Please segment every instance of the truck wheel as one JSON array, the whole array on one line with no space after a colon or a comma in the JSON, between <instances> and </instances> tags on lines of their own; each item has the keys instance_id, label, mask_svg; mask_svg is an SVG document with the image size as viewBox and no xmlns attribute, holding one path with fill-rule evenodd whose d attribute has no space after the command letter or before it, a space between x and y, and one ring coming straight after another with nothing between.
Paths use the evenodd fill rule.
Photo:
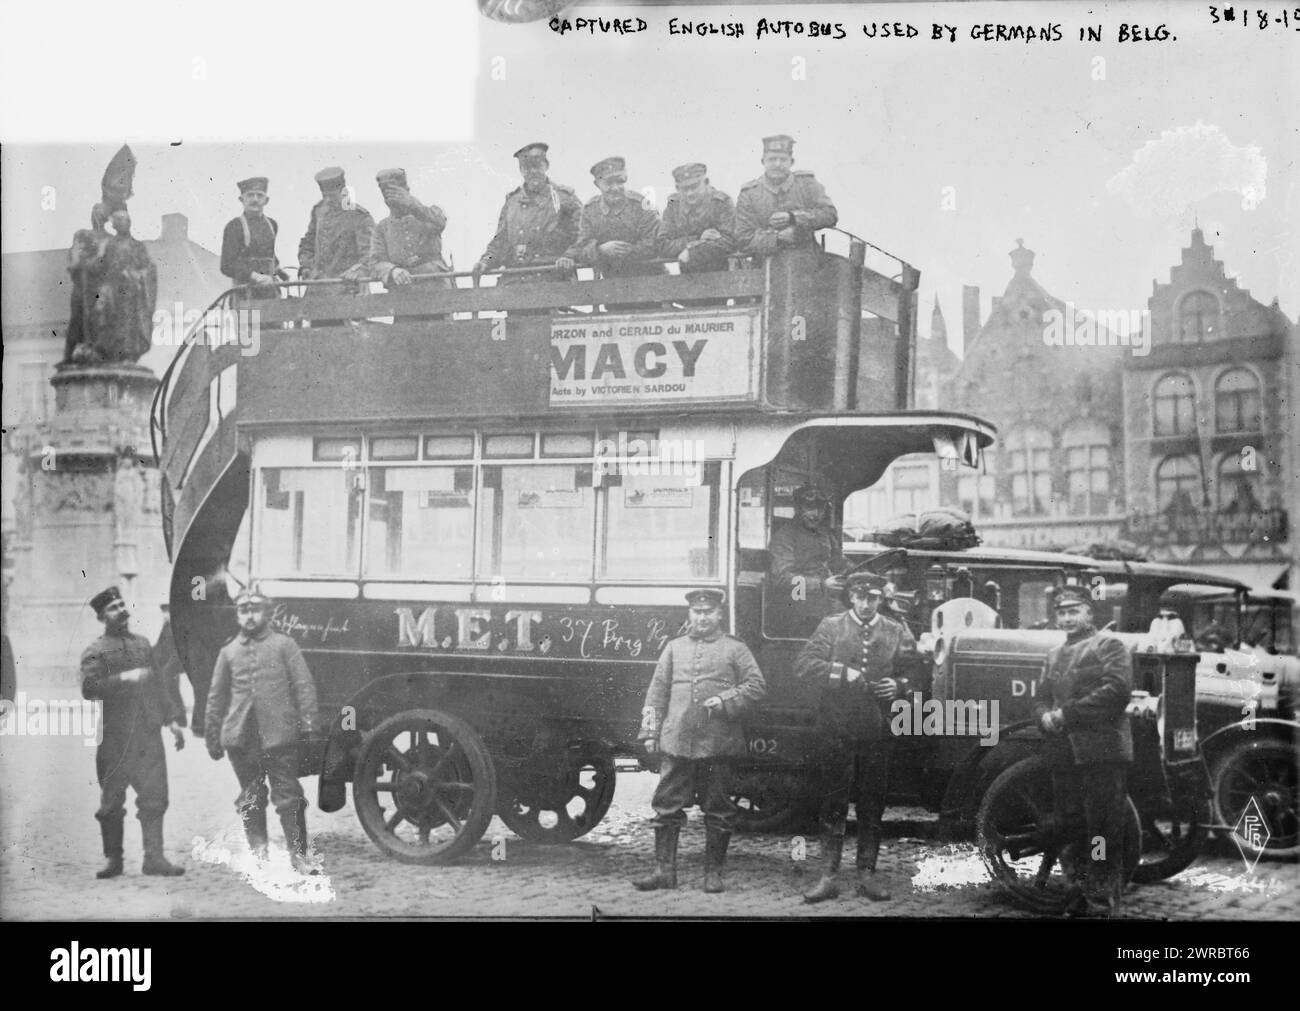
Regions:
<instances>
[{"instance_id":1,"label":"truck wheel","mask_svg":"<svg viewBox=\"0 0 1300 1011\"><path fill-rule=\"evenodd\" d=\"M491 758L475 730L463 720L444 711L409 710L387 718L366 736L353 777L353 801L366 834L387 854L407 863L436 864L452 861L475 845L487 828L494 811L496 783Z\"/></svg>"},{"instance_id":2,"label":"truck wheel","mask_svg":"<svg viewBox=\"0 0 1300 1011\"><path fill-rule=\"evenodd\" d=\"M749 769L733 773L729 794L736 809L735 828L741 832L764 833L782 831L802 824L809 809L811 793L807 777L795 771L787 770L764 771Z\"/></svg>"},{"instance_id":3,"label":"truck wheel","mask_svg":"<svg viewBox=\"0 0 1300 1011\"><path fill-rule=\"evenodd\" d=\"M1061 915L1074 897L1075 886L1062 868L1060 857L1065 843L1054 817L1051 769L1046 759L1036 756L1015 763L996 777L985 794L977 816L977 836L980 853L995 880L1006 888L1017 905L1034 912ZM1125 882L1131 880L1140 860L1141 827L1136 807L1128 799L1123 861Z\"/></svg>"},{"instance_id":4,"label":"truck wheel","mask_svg":"<svg viewBox=\"0 0 1300 1011\"><path fill-rule=\"evenodd\" d=\"M585 745L571 754L569 770L562 776L546 778L517 774L509 779L502 777L497 812L505 824L523 839L544 844L568 843L588 833L605 817L612 803L616 781L616 771L612 757L607 750L596 745Z\"/></svg>"},{"instance_id":5,"label":"truck wheel","mask_svg":"<svg viewBox=\"0 0 1300 1011\"><path fill-rule=\"evenodd\" d=\"M1148 884L1167 879L1187 868L1198 858L1207 841L1210 810L1208 798L1193 795L1176 800L1172 811L1162 812L1139 811L1142 828L1142 846L1139 864L1133 875L1133 882L1140 884Z\"/></svg>"},{"instance_id":6,"label":"truck wheel","mask_svg":"<svg viewBox=\"0 0 1300 1011\"><path fill-rule=\"evenodd\" d=\"M1259 846L1248 835L1234 833L1234 840L1247 854L1291 860L1300 855L1300 791L1297 771L1300 755L1291 740L1260 736L1238 741L1215 761L1211 773L1213 813L1217 823L1235 831L1253 796L1268 830L1268 838Z\"/></svg>"}]
</instances>

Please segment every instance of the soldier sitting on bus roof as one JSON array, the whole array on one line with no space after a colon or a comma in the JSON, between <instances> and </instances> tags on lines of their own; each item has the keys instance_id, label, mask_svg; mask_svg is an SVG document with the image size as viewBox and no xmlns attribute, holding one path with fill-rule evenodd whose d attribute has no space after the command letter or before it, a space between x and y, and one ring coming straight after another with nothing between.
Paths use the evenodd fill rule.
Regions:
<instances>
[{"instance_id":1,"label":"soldier sitting on bus roof","mask_svg":"<svg viewBox=\"0 0 1300 1011\"><path fill-rule=\"evenodd\" d=\"M553 266L577 240L582 204L573 189L548 180L548 144L532 142L514 153L524 183L507 195L499 217L496 233L472 270L476 277L488 270ZM498 284L508 284L531 280L551 280L557 276L553 271L534 274L503 275Z\"/></svg>"},{"instance_id":2,"label":"soldier sitting on bus roof","mask_svg":"<svg viewBox=\"0 0 1300 1011\"><path fill-rule=\"evenodd\" d=\"M376 179L390 214L376 225L373 231L368 257L368 265L372 277L390 289L411 284L413 275L449 273L450 269L442 256L442 235L447 222L446 214L436 205L424 205L410 193L405 169L393 168L378 172ZM450 287L450 279L443 279L435 283L443 287Z\"/></svg>"},{"instance_id":3,"label":"soldier sitting on bus roof","mask_svg":"<svg viewBox=\"0 0 1300 1011\"><path fill-rule=\"evenodd\" d=\"M711 186L707 177L707 166L702 163L688 163L672 170L677 189L668 199L658 231L659 256L666 258L676 257L684 274L727 269L729 254L734 247L734 209L731 197Z\"/></svg>"},{"instance_id":4,"label":"soldier sitting on bus roof","mask_svg":"<svg viewBox=\"0 0 1300 1011\"><path fill-rule=\"evenodd\" d=\"M278 298L279 290L273 282L288 279L288 274L281 270L275 251L278 223L263 213L268 200L268 177L251 177L238 182L243 213L226 224L223 234L220 270L236 285L251 285L244 294L252 298Z\"/></svg>"},{"instance_id":5,"label":"soldier sitting on bus roof","mask_svg":"<svg viewBox=\"0 0 1300 1011\"><path fill-rule=\"evenodd\" d=\"M1049 651L1036 693L1035 712L1046 740L1045 754L1052 767L1053 814L1058 823L1074 828L1075 840L1065 846L1060 855L1062 869L1078 888L1070 914L1111 916L1118 913L1123 882L1123 837L1126 819L1127 765L1133 761L1133 739L1126 712L1132 689L1132 662L1128 648L1118 638L1094 628L1091 597L1087 587L1069 583L1056 591L1054 605L1057 626L1067 634L1065 642Z\"/></svg>"},{"instance_id":6,"label":"soldier sitting on bus roof","mask_svg":"<svg viewBox=\"0 0 1300 1011\"><path fill-rule=\"evenodd\" d=\"M578 238L557 263L562 270L571 271L575 265L593 266L601 277L620 277L663 274L665 267L656 260L656 246L659 223L659 214L638 196L629 196L626 191L627 176L624 158L611 156L593 165L590 171L600 192L582 208Z\"/></svg>"},{"instance_id":7,"label":"soldier sitting on bus roof","mask_svg":"<svg viewBox=\"0 0 1300 1011\"><path fill-rule=\"evenodd\" d=\"M736 205L736 239L740 251L755 254L771 254L782 248L815 248L814 232L818 229L833 227L838 221L837 211L824 189L810 171L792 171L794 140L786 134L763 138L763 157L764 175L742 186Z\"/></svg>"},{"instance_id":8,"label":"soldier sitting on bus roof","mask_svg":"<svg viewBox=\"0 0 1300 1011\"><path fill-rule=\"evenodd\" d=\"M687 592L691 625L688 634L669 641L660 657L646 696L639 736L648 754L661 754L660 779L652 801L654 810L656 871L632 884L642 891L676 887L677 838L686 819L684 809L699 800L706 826L705 892L724 892L722 873L735 814L728 787L729 760L747 754L740 718L747 708L764 697L766 689L762 673L746 644L721 631L725 594L721 589L707 588Z\"/></svg>"}]
</instances>

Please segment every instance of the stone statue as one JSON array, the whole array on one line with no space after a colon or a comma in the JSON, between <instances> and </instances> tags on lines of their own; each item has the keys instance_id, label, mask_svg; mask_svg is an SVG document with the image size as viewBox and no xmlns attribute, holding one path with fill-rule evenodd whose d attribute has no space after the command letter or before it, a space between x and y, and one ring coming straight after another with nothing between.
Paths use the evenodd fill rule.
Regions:
<instances>
[{"instance_id":1,"label":"stone statue","mask_svg":"<svg viewBox=\"0 0 1300 1011\"><path fill-rule=\"evenodd\" d=\"M110 222L116 234L107 242L101 263L99 294L94 307L94 343L92 360L99 362L134 362L151 348L153 320L157 297L157 269L143 243L130 234L131 219L124 206L113 211Z\"/></svg>"},{"instance_id":2,"label":"stone statue","mask_svg":"<svg viewBox=\"0 0 1300 1011\"><path fill-rule=\"evenodd\" d=\"M111 236L105 227L112 211L105 203L97 203L91 212L91 228L76 231L69 255L68 270L72 279L71 311L65 338L65 348L62 364L71 364L79 358L86 359L95 344L93 305L100 286L103 254Z\"/></svg>"}]
</instances>

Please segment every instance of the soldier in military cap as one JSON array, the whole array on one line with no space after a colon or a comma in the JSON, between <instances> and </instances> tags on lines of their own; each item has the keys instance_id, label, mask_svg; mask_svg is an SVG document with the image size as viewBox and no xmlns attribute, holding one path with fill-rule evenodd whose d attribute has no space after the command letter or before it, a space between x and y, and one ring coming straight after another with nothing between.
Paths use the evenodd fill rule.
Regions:
<instances>
[{"instance_id":1,"label":"soldier in military cap","mask_svg":"<svg viewBox=\"0 0 1300 1011\"><path fill-rule=\"evenodd\" d=\"M255 589L241 593L234 602L241 632L219 652L208 696L205 733L208 752L218 762L227 753L241 788L236 803L253 854L261 859L267 854L267 779L270 783L270 798L280 818L293 867L303 873L316 873L309 859L305 813L307 802L298 777L298 744L314 733L318 717L314 682L301 651L292 638L270 628L271 601Z\"/></svg>"},{"instance_id":2,"label":"soldier in military cap","mask_svg":"<svg viewBox=\"0 0 1300 1011\"><path fill-rule=\"evenodd\" d=\"M447 222L446 214L436 205L425 205L410 193L405 169L393 168L378 172L376 179L390 214L376 225L372 234L368 260L371 276L390 288L412 284L412 275L448 273L450 269L442 256L442 235ZM450 279L443 279L435 283L442 287L450 287Z\"/></svg>"},{"instance_id":3,"label":"soldier in military cap","mask_svg":"<svg viewBox=\"0 0 1300 1011\"><path fill-rule=\"evenodd\" d=\"M742 188L736 204L736 241L741 252L766 255L783 248L815 248L814 234L816 230L835 226L838 219L837 210L811 171L793 171L793 139L786 134L763 138L763 157L764 175L747 183Z\"/></svg>"},{"instance_id":4,"label":"soldier in military cap","mask_svg":"<svg viewBox=\"0 0 1300 1011\"><path fill-rule=\"evenodd\" d=\"M648 754L661 754L660 780L653 798L656 864L654 873L632 883L639 891L676 887L677 838L686 819L685 810L699 796L706 827L705 892L723 892L722 872L735 812L728 793L729 760L746 755L746 747L740 720L745 710L765 696L764 677L746 644L722 632L724 592L713 588L691 590L685 597L690 605L688 634L669 641L661 655L647 693L639 736Z\"/></svg>"},{"instance_id":5,"label":"soldier in military cap","mask_svg":"<svg viewBox=\"0 0 1300 1011\"><path fill-rule=\"evenodd\" d=\"M821 813L823 867L818 883L804 897L810 904L839 896L838 877L849 802L856 806L858 829L857 858L857 894L880 902L892 896L876 873L893 740L889 728L891 702L906 695L920 671L915 639L907 627L878 611L886 581L873 573L858 572L847 578L850 609L824 619L795 660L795 676L817 689L820 696L820 717L829 743L818 770L824 791Z\"/></svg>"},{"instance_id":6,"label":"soldier in military cap","mask_svg":"<svg viewBox=\"0 0 1300 1011\"><path fill-rule=\"evenodd\" d=\"M340 278L351 283L369 278L367 263L375 223L370 213L348 197L345 173L341 167L331 166L320 171L315 176L322 198L312 209L307 230L299 244L299 279L314 280ZM311 286L306 289L308 296L347 293L356 291L355 283L325 286Z\"/></svg>"},{"instance_id":7,"label":"soldier in military cap","mask_svg":"<svg viewBox=\"0 0 1300 1011\"><path fill-rule=\"evenodd\" d=\"M577 240L582 204L574 190L548 179L548 145L539 142L526 145L514 153L524 184L507 194L499 218L496 232L472 270L476 277L487 271L511 268L553 266ZM504 284L551 279L553 274L543 272L535 275L503 275L498 283Z\"/></svg>"},{"instance_id":8,"label":"soldier in military cap","mask_svg":"<svg viewBox=\"0 0 1300 1011\"><path fill-rule=\"evenodd\" d=\"M726 269L728 255L734 248L734 208L730 196L710 186L706 167L703 163L688 163L672 170L677 192L669 196L658 232L659 255L664 258L677 257L683 273L710 271Z\"/></svg>"},{"instance_id":9,"label":"soldier in military cap","mask_svg":"<svg viewBox=\"0 0 1300 1011\"><path fill-rule=\"evenodd\" d=\"M1072 582L1058 588L1053 601L1056 626L1066 634L1065 642L1049 651L1037 690L1035 711L1046 740L1045 754L1052 767L1054 814L1059 824L1070 826L1077 837L1061 854L1062 869L1078 888L1071 914L1111 916L1118 913L1123 882L1123 837L1126 820L1127 766L1133 759L1133 742L1126 711L1132 690L1132 663L1128 647L1117 637L1094 629L1091 597L1088 589ZM1104 840L1104 848L1094 845L1098 839Z\"/></svg>"},{"instance_id":10,"label":"soldier in military cap","mask_svg":"<svg viewBox=\"0 0 1300 1011\"><path fill-rule=\"evenodd\" d=\"M622 157L609 157L592 166L591 173L600 193L582 208L578 239L556 263L563 270L570 271L578 264L595 267L602 278L662 274L665 266L655 261L659 214L639 198L626 193L627 175L625 161Z\"/></svg>"},{"instance_id":11,"label":"soldier in military cap","mask_svg":"<svg viewBox=\"0 0 1300 1011\"><path fill-rule=\"evenodd\" d=\"M248 298L277 298L280 290L273 284L277 279L287 280L287 274L281 270L275 251L278 223L263 212L269 200L267 177L250 177L238 182L243 212L224 227L220 271L236 285L252 285L245 291Z\"/></svg>"},{"instance_id":12,"label":"soldier in military cap","mask_svg":"<svg viewBox=\"0 0 1300 1011\"><path fill-rule=\"evenodd\" d=\"M123 872L124 803L128 786L135 790L137 815L141 823L144 855L142 870L145 875L178 876L185 870L170 863L164 855L163 820L168 803L165 750L158 731L165 726L171 732L177 751L184 747L184 711L176 686L154 668L150 641L129 631L130 612L117 586L98 593L89 603L106 630L81 655L82 696L103 701L101 724L103 735L95 758L102 799L97 813L107 865L95 875L101 879L116 877Z\"/></svg>"},{"instance_id":13,"label":"soldier in military cap","mask_svg":"<svg viewBox=\"0 0 1300 1011\"><path fill-rule=\"evenodd\" d=\"M793 492L794 519L777 528L769 544L770 573L777 580L786 582L801 576L808 591L818 591L831 575L844 572L847 564L842 556L841 535L828 524L829 498L819 487L812 483L802 485Z\"/></svg>"}]
</instances>

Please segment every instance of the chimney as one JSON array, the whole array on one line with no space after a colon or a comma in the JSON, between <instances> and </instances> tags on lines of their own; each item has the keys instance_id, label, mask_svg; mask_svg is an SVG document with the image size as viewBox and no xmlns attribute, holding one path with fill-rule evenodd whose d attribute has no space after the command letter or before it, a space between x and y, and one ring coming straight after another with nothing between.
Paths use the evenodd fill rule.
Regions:
<instances>
[{"instance_id":1,"label":"chimney","mask_svg":"<svg viewBox=\"0 0 1300 1011\"><path fill-rule=\"evenodd\" d=\"M169 213L162 216L162 229L159 241L166 243L180 243L188 240L188 218L182 213Z\"/></svg>"},{"instance_id":2,"label":"chimney","mask_svg":"<svg viewBox=\"0 0 1300 1011\"><path fill-rule=\"evenodd\" d=\"M980 299L980 292L977 286L964 285L962 291L962 331L963 349L971 347L977 339L981 328Z\"/></svg>"}]
</instances>

